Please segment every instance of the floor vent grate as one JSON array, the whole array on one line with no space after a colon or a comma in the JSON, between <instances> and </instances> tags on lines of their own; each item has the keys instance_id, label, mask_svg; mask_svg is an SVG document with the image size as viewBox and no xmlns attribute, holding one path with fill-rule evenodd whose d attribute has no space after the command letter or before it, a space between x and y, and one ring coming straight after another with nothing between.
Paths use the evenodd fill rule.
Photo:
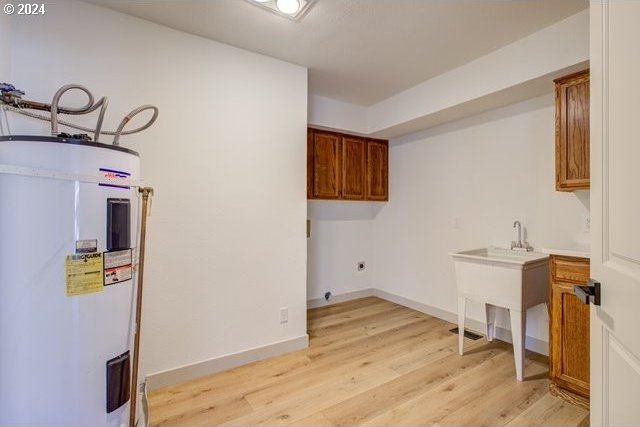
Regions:
<instances>
[{"instance_id":1,"label":"floor vent grate","mask_svg":"<svg viewBox=\"0 0 640 427\"><path fill-rule=\"evenodd\" d=\"M482 336L478 334L465 330L464 333L465 338L468 338L475 341L476 340L478 340L483 337ZM449 331L456 334L458 334L459 330L458 327L456 327L452 329Z\"/></svg>"}]
</instances>

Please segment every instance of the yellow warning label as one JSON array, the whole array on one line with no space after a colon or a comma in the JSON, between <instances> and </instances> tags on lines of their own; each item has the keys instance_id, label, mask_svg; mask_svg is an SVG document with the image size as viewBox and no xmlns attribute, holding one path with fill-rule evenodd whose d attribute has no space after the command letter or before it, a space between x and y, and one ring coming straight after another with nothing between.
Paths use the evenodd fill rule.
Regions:
<instances>
[{"instance_id":1,"label":"yellow warning label","mask_svg":"<svg viewBox=\"0 0 640 427\"><path fill-rule=\"evenodd\" d=\"M65 262L66 284L66 296L74 296L103 291L103 262L102 253L91 253L87 254L68 255Z\"/></svg>"}]
</instances>

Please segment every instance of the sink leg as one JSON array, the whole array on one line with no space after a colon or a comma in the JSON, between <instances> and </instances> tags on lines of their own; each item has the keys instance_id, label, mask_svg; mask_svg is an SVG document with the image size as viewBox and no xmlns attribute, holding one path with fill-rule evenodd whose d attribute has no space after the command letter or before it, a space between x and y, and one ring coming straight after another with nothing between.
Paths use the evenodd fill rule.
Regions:
<instances>
[{"instance_id":1,"label":"sink leg","mask_svg":"<svg viewBox=\"0 0 640 427\"><path fill-rule=\"evenodd\" d=\"M496 314L496 307L490 304L485 304L486 318L486 326L487 332L486 330L487 341L492 342L495 336L496 326L495 318Z\"/></svg>"},{"instance_id":2,"label":"sink leg","mask_svg":"<svg viewBox=\"0 0 640 427\"><path fill-rule=\"evenodd\" d=\"M510 309L510 319L515 362L516 376L518 381L523 381L524 356L525 352L526 324L526 311L521 311Z\"/></svg>"},{"instance_id":3,"label":"sink leg","mask_svg":"<svg viewBox=\"0 0 640 427\"><path fill-rule=\"evenodd\" d=\"M462 355L464 354L464 331L466 303L466 297L458 297L458 338L459 354Z\"/></svg>"}]
</instances>

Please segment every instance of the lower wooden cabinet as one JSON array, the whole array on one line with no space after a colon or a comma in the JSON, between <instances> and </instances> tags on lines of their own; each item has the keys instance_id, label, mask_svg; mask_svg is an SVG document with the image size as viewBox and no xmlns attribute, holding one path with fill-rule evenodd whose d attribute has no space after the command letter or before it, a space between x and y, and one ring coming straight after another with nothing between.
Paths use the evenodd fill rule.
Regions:
<instances>
[{"instance_id":1,"label":"lower wooden cabinet","mask_svg":"<svg viewBox=\"0 0 640 427\"><path fill-rule=\"evenodd\" d=\"M377 140L351 135L309 128L307 139L307 191L308 199L329 199L383 201L388 201L388 140Z\"/></svg>"},{"instance_id":2,"label":"lower wooden cabinet","mask_svg":"<svg viewBox=\"0 0 640 427\"><path fill-rule=\"evenodd\" d=\"M550 369L551 391L576 404L588 408L590 384L589 379L589 306L580 301L573 293L573 286L578 285L585 285L589 277L589 259L552 255L550 259L550 355L549 359Z\"/></svg>"}]
</instances>

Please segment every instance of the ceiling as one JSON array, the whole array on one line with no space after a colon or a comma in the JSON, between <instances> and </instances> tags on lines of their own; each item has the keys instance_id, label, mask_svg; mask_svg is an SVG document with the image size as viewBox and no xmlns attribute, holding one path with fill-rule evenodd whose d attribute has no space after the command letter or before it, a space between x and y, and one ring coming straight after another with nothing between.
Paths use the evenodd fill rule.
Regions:
<instances>
[{"instance_id":1,"label":"ceiling","mask_svg":"<svg viewBox=\"0 0 640 427\"><path fill-rule=\"evenodd\" d=\"M316 0L306 15L297 23L240 0L84 0L115 10L183 31L304 66L309 69L309 93L368 106L510 43L588 7L588 0Z\"/></svg>"}]
</instances>

